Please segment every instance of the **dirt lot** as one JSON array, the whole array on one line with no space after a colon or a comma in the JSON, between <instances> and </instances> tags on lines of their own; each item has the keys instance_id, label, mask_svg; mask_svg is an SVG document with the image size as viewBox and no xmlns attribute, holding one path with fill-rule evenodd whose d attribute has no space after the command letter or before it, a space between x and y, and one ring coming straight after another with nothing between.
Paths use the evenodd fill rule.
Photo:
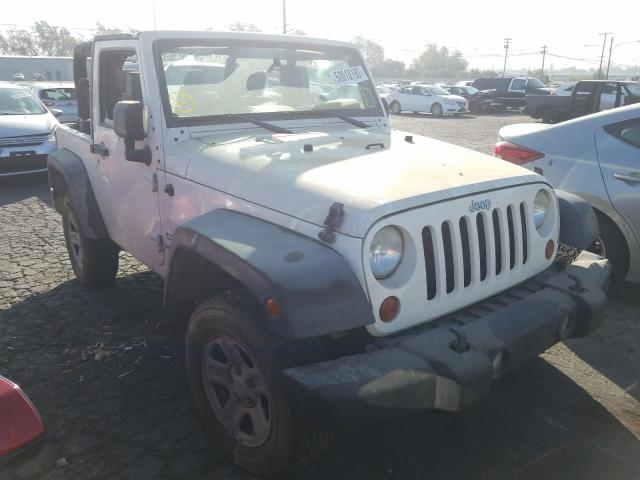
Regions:
<instances>
[{"instance_id":1,"label":"dirt lot","mask_svg":"<svg viewBox=\"0 0 640 480\"><path fill-rule=\"evenodd\" d=\"M41 411L49 434L41 453L21 465L0 474L3 479L248 479L211 445L198 420L184 375L183 348L185 316L161 311L161 284L157 278L124 254L116 288L103 291L85 290L74 280L65 250L60 219L49 205L45 178L0 181L0 373L20 383ZM555 346L519 373L497 383L491 397L462 415L425 414L402 421L351 429L337 434L330 449L318 463L299 475L298 479L553 479L634 480L640 478L640 286L627 285L613 296L604 327L593 337ZM393 126L418 134L424 134L489 153L501 126L527 120L518 116L493 116L441 119L410 115L393 118Z\"/></svg>"}]
</instances>

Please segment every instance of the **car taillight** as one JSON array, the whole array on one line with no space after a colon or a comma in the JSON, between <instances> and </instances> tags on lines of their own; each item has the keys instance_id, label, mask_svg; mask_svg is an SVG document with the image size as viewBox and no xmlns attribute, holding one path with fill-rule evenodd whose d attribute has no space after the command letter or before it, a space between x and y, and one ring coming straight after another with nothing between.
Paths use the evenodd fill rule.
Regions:
<instances>
[{"instance_id":1,"label":"car taillight","mask_svg":"<svg viewBox=\"0 0 640 480\"><path fill-rule=\"evenodd\" d=\"M493 150L494 156L518 165L522 165L527 163L544 157L544 153L543 153L517 145L507 141L501 141L496 143Z\"/></svg>"},{"instance_id":2,"label":"car taillight","mask_svg":"<svg viewBox=\"0 0 640 480\"><path fill-rule=\"evenodd\" d=\"M55 105L55 102L51 100L43 100L44 105L48 107L51 107Z\"/></svg>"}]
</instances>

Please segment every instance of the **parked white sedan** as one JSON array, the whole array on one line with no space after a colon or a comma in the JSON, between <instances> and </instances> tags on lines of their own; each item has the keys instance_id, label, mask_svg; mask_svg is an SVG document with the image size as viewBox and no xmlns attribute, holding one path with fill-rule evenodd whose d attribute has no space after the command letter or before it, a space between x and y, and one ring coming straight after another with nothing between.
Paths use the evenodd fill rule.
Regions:
<instances>
[{"instance_id":1,"label":"parked white sedan","mask_svg":"<svg viewBox=\"0 0 640 480\"><path fill-rule=\"evenodd\" d=\"M534 124L517 124L504 127L499 131L500 141L494 146L494 154L500 158L523 166L545 176L555 188L575 193L590 202L596 213L600 227L600 238L593 247L593 251L609 258L613 271L614 281L627 280L640 283L640 160L640 103L589 115L554 125Z\"/></svg>"},{"instance_id":2,"label":"parked white sedan","mask_svg":"<svg viewBox=\"0 0 640 480\"><path fill-rule=\"evenodd\" d=\"M391 113L395 114L399 114L404 111L421 112L428 112L435 116L441 116L447 114L451 114L456 115L468 112L468 105L467 100L460 96L451 94L439 86L433 85L411 85L399 89L391 93L387 99Z\"/></svg>"}]
</instances>

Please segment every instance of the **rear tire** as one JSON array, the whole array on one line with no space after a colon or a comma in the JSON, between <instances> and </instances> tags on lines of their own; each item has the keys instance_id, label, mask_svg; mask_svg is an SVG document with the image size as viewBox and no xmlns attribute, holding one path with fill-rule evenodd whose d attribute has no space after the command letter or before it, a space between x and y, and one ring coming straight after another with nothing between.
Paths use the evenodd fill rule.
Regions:
<instances>
[{"instance_id":1,"label":"rear tire","mask_svg":"<svg viewBox=\"0 0 640 480\"><path fill-rule=\"evenodd\" d=\"M390 105L389 107L392 114L396 115L400 115L402 111L400 104L396 101L393 101Z\"/></svg>"},{"instance_id":2,"label":"rear tire","mask_svg":"<svg viewBox=\"0 0 640 480\"><path fill-rule=\"evenodd\" d=\"M71 202L66 197L63 201L63 226L65 242L72 267L76 276L85 287L97 288L111 286L115 283L119 262L119 248L110 239L87 239Z\"/></svg>"},{"instance_id":3,"label":"rear tire","mask_svg":"<svg viewBox=\"0 0 640 480\"><path fill-rule=\"evenodd\" d=\"M482 112L482 108L479 102L470 102L468 107L470 112L473 114L478 114Z\"/></svg>"},{"instance_id":4,"label":"rear tire","mask_svg":"<svg viewBox=\"0 0 640 480\"><path fill-rule=\"evenodd\" d=\"M431 108L430 113L435 117L442 117L443 115L443 110L442 106L438 103L434 103Z\"/></svg>"},{"instance_id":5,"label":"rear tire","mask_svg":"<svg viewBox=\"0 0 640 480\"><path fill-rule=\"evenodd\" d=\"M193 395L200 414L216 442L237 465L254 475L281 478L316 459L327 447L329 437L308 427L296 415L282 384L282 370L296 364L283 338L276 335L266 326L262 309L250 293L242 290L233 290L213 297L196 308L190 320L186 337L186 358L187 372Z\"/></svg>"},{"instance_id":6,"label":"rear tire","mask_svg":"<svg viewBox=\"0 0 640 480\"><path fill-rule=\"evenodd\" d=\"M624 282L629 268L629 250L625 238L614 223L606 216L600 212L596 212L600 231L600 237L586 250L608 258L612 271L612 288L621 286Z\"/></svg>"}]
</instances>

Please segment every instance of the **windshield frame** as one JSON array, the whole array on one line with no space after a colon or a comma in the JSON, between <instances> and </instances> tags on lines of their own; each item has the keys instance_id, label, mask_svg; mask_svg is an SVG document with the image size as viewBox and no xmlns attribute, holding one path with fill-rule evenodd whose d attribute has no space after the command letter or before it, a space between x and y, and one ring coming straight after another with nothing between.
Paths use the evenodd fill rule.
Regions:
<instances>
[{"instance_id":1,"label":"windshield frame","mask_svg":"<svg viewBox=\"0 0 640 480\"><path fill-rule=\"evenodd\" d=\"M376 118L385 116L383 107L370 72L360 52L353 47L334 45L320 45L313 43L271 40L239 39L217 39L182 38L178 39L158 39L153 42L153 53L164 118L168 128L246 123L242 120L234 118L224 114L220 115L192 116L180 118L173 115L170 103L168 86L166 80L162 58L162 54L173 48L188 47L212 47L229 46L233 47L276 48L311 50L319 50L330 53L357 53L368 76L368 81L371 92L377 104L372 109L349 109L345 108L320 110L279 112L247 112L240 115L264 121L281 121L324 118L320 112L327 112L326 119L336 118L335 114L351 117L364 117Z\"/></svg>"}]
</instances>

